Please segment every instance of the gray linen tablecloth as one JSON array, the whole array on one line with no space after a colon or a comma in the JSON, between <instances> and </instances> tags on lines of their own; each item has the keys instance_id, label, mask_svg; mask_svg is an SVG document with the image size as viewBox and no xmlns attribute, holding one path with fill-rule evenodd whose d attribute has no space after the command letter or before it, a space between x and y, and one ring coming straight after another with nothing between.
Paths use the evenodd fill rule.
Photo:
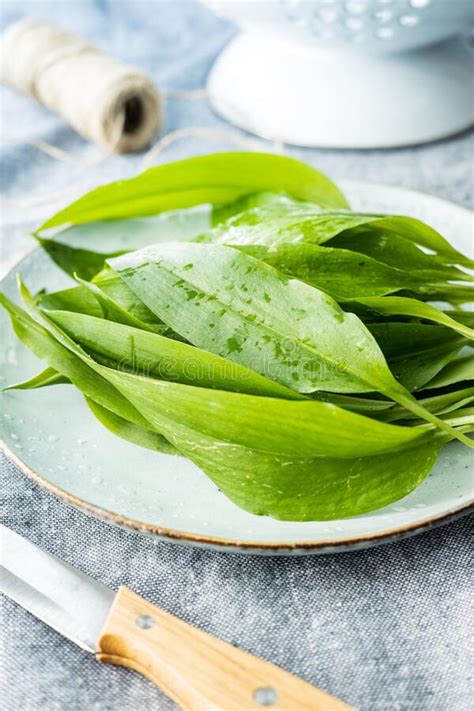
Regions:
<instances>
[{"instance_id":1,"label":"gray linen tablecloth","mask_svg":"<svg viewBox=\"0 0 474 711\"><path fill-rule=\"evenodd\" d=\"M196 550L166 543L159 544L92 519L60 502L27 479L9 462L4 460L1 486L4 524L113 588L124 584L183 619L282 666L364 710L463 711L472 708L472 660L468 655L471 524L467 518L405 541L364 552L292 559L248 557ZM85 35L109 52L148 69L162 88L200 88L215 57L236 30L193 2L66 2L54 2L2 2L2 26L25 13L52 20ZM9 601L3 600L1 628L2 655L0 706L7 711L174 709L174 705L148 682L130 671L103 666ZM39 137L74 153L80 158L90 158L97 149L84 143L61 122L27 100L2 87L2 192L10 200L2 210L2 263L3 271L32 245L27 232L51 207L21 209L15 201L57 191L76 183L70 197L95 184L134 173L140 158L116 157L87 172L79 166L63 165L43 155L25 143ZM333 176L406 186L470 205L473 197L472 137L465 135L447 141L413 149L378 151L291 151ZM190 126L223 127L205 102L169 101L167 108L167 130ZM162 160L231 147L227 144L201 141L182 141L164 154Z\"/></svg>"}]
</instances>

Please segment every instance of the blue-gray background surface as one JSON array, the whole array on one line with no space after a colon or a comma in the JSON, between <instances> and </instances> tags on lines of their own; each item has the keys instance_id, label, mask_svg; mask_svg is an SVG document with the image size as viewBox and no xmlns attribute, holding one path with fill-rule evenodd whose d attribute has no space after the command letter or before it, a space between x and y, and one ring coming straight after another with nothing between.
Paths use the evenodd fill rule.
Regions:
<instances>
[{"instance_id":1,"label":"blue-gray background surface","mask_svg":"<svg viewBox=\"0 0 474 711\"><path fill-rule=\"evenodd\" d=\"M472 659L469 655L470 578L469 574L471 522L465 519L411 539L364 552L294 559L242 557L155 543L96 521L61 503L22 476L9 462L3 462L1 490L4 523L110 586L126 585L180 617L284 667L364 710L466 711L472 707ZM194 2L63 1L59 2L0 2L2 26L26 13L52 20L90 39L108 52L148 70L162 89L200 89L217 54L234 34L234 28ZM154 686L128 670L103 666L10 602L3 601L0 631L2 648L0 706L7 711L98 710L123 711L175 708ZM71 197L100 182L133 174L141 158L115 157L90 170L52 160L27 144L38 137L86 159L94 158L98 149L83 142L57 118L6 88L0 88L2 153L1 188L7 200L2 210L2 269L13 263L31 244L27 231L52 209L42 204L24 209L19 202L67 190ZM473 197L472 136L465 134L447 141L410 149L379 151L291 151L334 177L354 178L418 189L471 206ZM166 131L189 126L223 127L224 123L213 114L206 102L168 101L166 116ZM166 150L160 160L230 148L230 143L187 139Z\"/></svg>"}]
</instances>

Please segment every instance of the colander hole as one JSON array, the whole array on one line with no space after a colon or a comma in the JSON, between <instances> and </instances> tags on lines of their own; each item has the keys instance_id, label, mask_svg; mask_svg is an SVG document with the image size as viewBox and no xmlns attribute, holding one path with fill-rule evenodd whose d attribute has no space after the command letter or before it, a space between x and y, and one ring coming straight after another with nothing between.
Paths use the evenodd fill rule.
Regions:
<instances>
[{"instance_id":1,"label":"colander hole","mask_svg":"<svg viewBox=\"0 0 474 711\"><path fill-rule=\"evenodd\" d=\"M405 27L413 27L417 25L419 21L419 20L418 16L414 15L402 15L399 20L400 24Z\"/></svg>"}]
</instances>

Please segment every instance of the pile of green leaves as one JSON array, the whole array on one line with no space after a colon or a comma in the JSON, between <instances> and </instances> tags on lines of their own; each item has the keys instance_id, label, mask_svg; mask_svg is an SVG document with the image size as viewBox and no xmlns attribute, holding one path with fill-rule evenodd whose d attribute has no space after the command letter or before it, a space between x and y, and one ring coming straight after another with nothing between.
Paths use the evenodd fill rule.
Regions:
<instances>
[{"instance_id":1,"label":"pile of green leaves","mask_svg":"<svg viewBox=\"0 0 474 711\"><path fill-rule=\"evenodd\" d=\"M80 390L94 415L112 432L138 445L169 454L182 454L197 464L235 504L252 513L287 520L326 520L356 515L385 506L409 493L428 475L442 447L454 438L472 447L468 433L474 430L473 356L463 352L474 336L472 315L458 307L472 298L471 260L456 250L436 231L414 218L352 212L337 186L315 170L293 159L267 154L227 153L196 158L155 168L135 178L98 188L49 219L35 235L55 262L77 280L70 289L33 296L19 280L24 309L2 296L18 338L48 365L37 377L11 387L30 389L69 382ZM44 237L47 229L102 220L125 220L205 203L213 205L213 228L189 241L153 244L135 251L102 254ZM440 309L428 302L444 302L450 308Z\"/></svg>"}]
</instances>

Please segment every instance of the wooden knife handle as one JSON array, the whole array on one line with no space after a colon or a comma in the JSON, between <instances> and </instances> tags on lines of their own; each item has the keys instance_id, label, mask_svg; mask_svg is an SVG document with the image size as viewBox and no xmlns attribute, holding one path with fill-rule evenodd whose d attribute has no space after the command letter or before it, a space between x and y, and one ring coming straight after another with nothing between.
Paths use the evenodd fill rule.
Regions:
<instances>
[{"instance_id":1,"label":"wooden knife handle","mask_svg":"<svg viewBox=\"0 0 474 711\"><path fill-rule=\"evenodd\" d=\"M348 711L351 707L274 665L264 661L191 626L151 604L126 588L120 588L98 642L97 660L131 668L146 676L186 711L257 711L267 707L275 711Z\"/></svg>"}]
</instances>

